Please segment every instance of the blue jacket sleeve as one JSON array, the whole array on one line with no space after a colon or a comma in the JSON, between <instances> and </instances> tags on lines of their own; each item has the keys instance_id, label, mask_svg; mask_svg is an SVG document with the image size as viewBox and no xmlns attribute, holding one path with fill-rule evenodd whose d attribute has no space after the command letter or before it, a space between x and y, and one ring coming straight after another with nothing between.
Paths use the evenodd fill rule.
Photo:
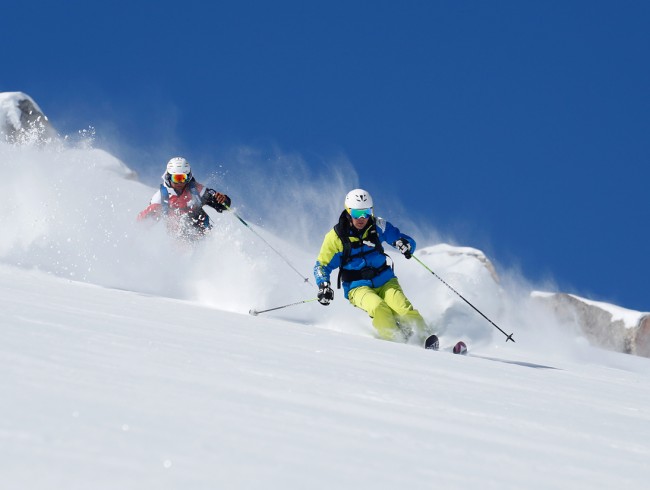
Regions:
<instances>
[{"instance_id":1,"label":"blue jacket sleeve","mask_svg":"<svg viewBox=\"0 0 650 490\"><path fill-rule=\"evenodd\" d=\"M400 239L405 240L409 242L411 246L411 253L414 253L416 249L416 244L415 240L411 237L405 234L401 233L399 229L391 224L391 223L381 218L377 218L377 227L381 234L381 239L389 244L394 247L396 241Z\"/></svg>"}]
</instances>

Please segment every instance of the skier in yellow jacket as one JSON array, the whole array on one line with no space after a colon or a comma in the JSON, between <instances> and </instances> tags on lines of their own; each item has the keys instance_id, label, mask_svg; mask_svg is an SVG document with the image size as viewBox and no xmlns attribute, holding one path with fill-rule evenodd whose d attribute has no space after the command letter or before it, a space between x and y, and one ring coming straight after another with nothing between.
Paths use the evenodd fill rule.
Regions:
<instances>
[{"instance_id":1,"label":"skier in yellow jacket","mask_svg":"<svg viewBox=\"0 0 650 490\"><path fill-rule=\"evenodd\" d=\"M338 286L343 285L344 295L353 305L362 309L369 314L380 338L390 340L406 342L415 330L419 340L423 340L430 332L420 313L414 308L403 292L391 266L387 264L382 242L387 242L398 250L408 259L415 250L416 242L386 220L374 216L372 198L368 192L362 189L354 189L348 193L345 199L345 208L340 216L338 224L326 234L314 268L315 279L319 288L318 299L321 304L328 305L335 295L331 287L330 275L333 270L339 268Z\"/></svg>"}]
</instances>

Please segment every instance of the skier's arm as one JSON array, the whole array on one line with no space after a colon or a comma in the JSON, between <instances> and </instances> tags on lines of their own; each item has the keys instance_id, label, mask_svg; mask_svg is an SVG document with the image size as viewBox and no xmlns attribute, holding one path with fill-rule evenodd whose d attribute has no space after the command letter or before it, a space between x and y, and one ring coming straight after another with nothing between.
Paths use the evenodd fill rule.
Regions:
<instances>
[{"instance_id":1,"label":"skier's arm","mask_svg":"<svg viewBox=\"0 0 650 490\"><path fill-rule=\"evenodd\" d=\"M161 210L162 206L158 203L152 203L146 208L137 215L137 221L142 221L149 218L159 219L161 214Z\"/></svg>"},{"instance_id":2,"label":"skier's arm","mask_svg":"<svg viewBox=\"0 0 650 490\"><path fill-rule=\"evenodd\" d=\"M415 251L416 247L416 241L411 237L400 232L400 230L389 222L379 218L377 221L377 226L381 234L381 239L397 249L401 248L395 245L400 240L409 244L408 252L412 255ZM400 249L401 254L403 253Z\"/></svg>"},{"instance_id":3,"label":"skier's arm","mask_svg":"<svg viewBox=\"0 0 650 490\"><path fill-rule=\"evenodd\" d=\"M314 274L316 282L318 286L325 282L330 283L330 275L332 271L340 266L341 262L341 257L343 250L343 245L340 239L334 230L330 230L324 239L314 268Z\"/></svg>"},{"instance_id":4,"label":"skier's arm","mask_svg":"<svg viewBox=\"0 0 650 490\"><path fill-rule=\"evenodd\" d=\"M137 221L142 221L149 218L153 218L156 220L160 219L162 212L162 199L160 191L157 191L153 196L150 201L149 206L139 213L137 217Z\"/></svg>"}]
</instances>

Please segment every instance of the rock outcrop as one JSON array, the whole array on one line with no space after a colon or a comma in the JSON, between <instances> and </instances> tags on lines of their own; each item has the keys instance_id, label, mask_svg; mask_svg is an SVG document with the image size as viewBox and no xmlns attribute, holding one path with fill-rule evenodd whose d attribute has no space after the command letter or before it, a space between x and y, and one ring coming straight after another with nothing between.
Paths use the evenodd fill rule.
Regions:
<instances>
[{"instance_id":1,"label":"rock outcrop","mask_svg":"<svg viewBox=\"0 0 650 490\"><path fill-rule=\"evenodd\" d=\"M634 340L634 350L636 355L650 358L650 314L649 314L642 317L635 331Z\"/></svg>"},{"instance_id":2,"label":"rock outcrop","mask_svg":"<svg viewBox=\"0 0 650 490\"><path fill-rule=\"evenodd\" d=\"M612 305L592 301L573 295L561 293L533 293L533 298L551 308L560 323L573 324L578 326L586 338L594 345L610 350L646 357L650 357L650 315L625 309Z\"/></svg>"},{"instance_id":3,"label":"rock outcrop","mask_svg":"<svg viewBox=\"0 0 650 490\"><path fill-rule=\"evenodd\" d=\"M12 143L43 143L58 138L57 132L32 98L21 92L5 92L0 94L0 139Z\"/></svg>"}]
</instances>

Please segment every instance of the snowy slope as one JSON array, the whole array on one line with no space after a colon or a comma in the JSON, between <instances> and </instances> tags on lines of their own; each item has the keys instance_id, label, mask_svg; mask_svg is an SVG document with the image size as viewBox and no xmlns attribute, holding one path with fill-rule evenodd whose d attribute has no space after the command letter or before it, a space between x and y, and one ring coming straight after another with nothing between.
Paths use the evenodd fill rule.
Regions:
<instances>
[{"instance_id":1,"label":"snowy slope","mask_svg":"<svg viewBox=\"0 0 650 490\"><path fill-rule=\"evenodd\" d=\"M529 352L513 345L479 349L475 357L461 357L283 321L224 312L193 303L104 288L4 267L0 271L1 322L0 379L5 397L0 409L0 469L4 488L128 489L155 488L431 488L434 481L437 488L645 488L649 476L650 438L650 363L644 359L602 352L598 362Z\"/></svg>"},{"instance_id":2,"label":"snowy slope","mask_svg":"<svg viewBox=\"0 0 650 490\"><path fill-rule=\"evenodd\" d=\"M496 271L479 250L426 243L426 232L401 219L386 216L419 240L418 256L517 340L513 345L416 262L392 253L403 288L447 345L461 337L469 343L473 354L467 358L376 340L366 314L344 302L341 292L327 309L313 302L254 317L246 312L315 297L316 291L230 213L212 215L216 227L210 237L194 249L179 248L159 226L140 226L133 220L156 190L136 181L127 166L107 153L89 148L17 146L0 143L0 170L10 178L0 212L0 352L0 472L3 489L170 488L467 488L644 488L650 472L649 360L591 348L580 332L558 322L551 312L530 299L531 288L520 277ZM295 207L305 209L306 221L297 220L291 230L270 226L284 205L255 216L245 205L248 195L216 174L199 180L229 189L239 214L308 277L321 239L339 212L311 213L311 190L286 189ZM317 190L327 196L345 195L341 182ZM260 181L259 195L276 184Z\"/></svg>"}]
</instances>

